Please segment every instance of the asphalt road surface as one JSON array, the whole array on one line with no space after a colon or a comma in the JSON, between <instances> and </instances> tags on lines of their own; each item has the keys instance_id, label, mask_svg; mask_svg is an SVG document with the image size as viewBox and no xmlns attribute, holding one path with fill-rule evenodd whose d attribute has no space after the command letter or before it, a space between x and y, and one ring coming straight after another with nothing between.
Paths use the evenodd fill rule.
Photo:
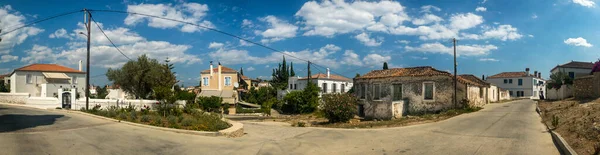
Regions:
<instances>
[{"instance_id":1,"label":"asphalt road surface","mask_svg":"<svg viewBox=\"0 0 600 155\"><path fill-rule=\"evenodd\" d=\"M83 115L56 111L42 110L12 106L0 105L0 154L176 154L331 154L487 154L542 154L546 155L559 154L535 111L535 102L530 100L521 100L513 102L487 105L482 111L462 115L440 122L397 128L375 129L331 129L290 127L274 123L244 123L246 136L239 138L209 137L175 133L145 128L103 120Z\"/></svg>"}]
</instances>

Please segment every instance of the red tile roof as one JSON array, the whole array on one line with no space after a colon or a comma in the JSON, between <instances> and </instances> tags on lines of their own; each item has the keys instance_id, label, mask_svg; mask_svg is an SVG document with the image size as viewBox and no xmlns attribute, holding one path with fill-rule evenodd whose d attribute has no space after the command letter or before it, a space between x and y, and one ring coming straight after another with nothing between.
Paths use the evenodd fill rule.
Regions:
<instances>
[{"instance_id":1,"label":"red tile roof","mask_svg":"<svg viewBox=\"0 0 600 155\"><path fill-rule=\"evenodd\" d=\"M1 78L3 78L9 76L9 74L3 74L5 75L0 75L0 76L0 80L4 80L2 79Z\"/></svg>"},{"instance_id":2,"label":"red tile roof","mask_svg":"<svg viewBox=\"0 0 600 155\"><path fill-rule=\"evenodd\" d=\"M241 78L244 80L249 80L250 78L246 76L242 75L241 74Z\"/></svg>"},{"instance_id":3,"label":"red tile roof","mask_svg":"<svg viewBox=\"0 0 600 155\"><path fill-rule=\"evenodd\" d=\"M489 78L510 78L521 77L525 77L532 76L533 78L533 75L527 75L527 73L523 71L521 72L503 72L492 76L486 77Z\"/></svg>"},{"instance_id":4,"label":"red tile roof","mask_svg":"<svg viewBox=\"0 0 600 155\"><path fill-rule=\"evenodd\" d=\"M72 73L86 73L84 72L63 66L55 64L33 64L26 66L14 70L17 71L32 71L51 72Z\"/></svg>"},{"instance_id":5,"label":"red tile roof","mask_svg":"<svg viewBox=\"0 0 600 155\"><path fill-rule=\"evenodd\" d=\"M237 71L233 69L223 66L221 67L222 73L237 73ZM206 70L201 71L201 73L210 73L210 69L206 69ZM214 73L218 72L218 66L217 66L213 68L213 72L216 72Z\"/></svg>"},{"instance_id":6,"label":"red tile roof","mask_svg":"<svg viewBox=\"0 0 600 155\"><path fill-rule=\"evenodd\" d=\"M472 84L470 85L485 86L489 86L490 84L484 81L473 75L467 74L463 74L465 75L459 75L458 74L457 79L462 80L463 83Z\"/></svg>"},{"instance_id":7,"label":"red tile roof","mask_svg":"<svg viewBox=\"0 0 600 155\"><path fill-rule=\"evenodd\" d=\"M359 79L380 78L387 77L408 77L429 76L442 75L449 76L453 75L447 72L438 70L430 66L421 66L421 67L399 68L393 68L385 70L374 70L359 77L356 78Z\"/></svg>"},{"instance_id":8,"label":"red tile roof","mask_svg":"<svg viewBox=\"0 0 600 155\"><path fill-rule=\"evenodd\" d=\"M310 77L313 79L329 79L343 81L353 81L350 79L339 75L331 74L330 73L330 78L327 78L327 74L319 73L317 74L315 74ZM300 78L300 80L304 80L309 78L305 77L304 78Z\"/></svg>"}]
</instances>

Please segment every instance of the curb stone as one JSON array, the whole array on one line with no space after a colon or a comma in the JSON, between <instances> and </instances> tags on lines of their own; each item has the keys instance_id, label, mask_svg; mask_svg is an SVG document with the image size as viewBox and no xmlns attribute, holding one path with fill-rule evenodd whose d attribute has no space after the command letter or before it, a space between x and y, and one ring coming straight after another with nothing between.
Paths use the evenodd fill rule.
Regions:
<instances>
[{"instance_id":1,"label":"curb stone","mask_svg":"<svg viewBox=\"0 0 600 155\"><path fill-rule=\"evenodd\" d=\"M42 108L17 104L10 104L0 103L1 105L15 106L29 108L37 109L39 110L58 111L77 114L85 115L91 117L97 118L130 125L140 127L147 128L164 131L187 134L206 136L211 136L215 137L220 136L228 137L229 138L240 137L244 135L243 126L244 124L226 119L223 120L225 121L232 125L232 126L226 129L220 130L216 132L200 131L189 130L160 127L154 126L136 123L105 117L74 110L67 110L47 108Z\"/></svg>"},{"instance_id":2,"label":"curb stone","mask_svg":"<svg viewBox=\"0 0 600 155\"><path fill-rule=\"evenodd\" d=\"M551 130L545 122L542 122L545 126L547 130L551 135L553 141L555 145L561 154L566 155L578 155L567 142L567 141L562 138L558 133ZM540 117L540 119L542 114L541 110L538 105L539 102L536 102L536 111Z\"/></svg>"}]
</instances>

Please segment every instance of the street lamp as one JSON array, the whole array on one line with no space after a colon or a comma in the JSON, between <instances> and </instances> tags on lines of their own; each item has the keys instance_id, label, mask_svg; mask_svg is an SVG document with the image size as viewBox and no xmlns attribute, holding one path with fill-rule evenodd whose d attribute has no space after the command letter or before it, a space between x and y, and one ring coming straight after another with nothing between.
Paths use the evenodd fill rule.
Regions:
<instances>
[{"instance_id":1,"label":"street lamp","mask_svg":"<svg viewBox=\"0 0 600 155\"><path fill-rule=\"evenodd\" d=\"M78 33L87 37L87 34L83 33L84 32L80 32Z\"/></svg>"}]
</instances>

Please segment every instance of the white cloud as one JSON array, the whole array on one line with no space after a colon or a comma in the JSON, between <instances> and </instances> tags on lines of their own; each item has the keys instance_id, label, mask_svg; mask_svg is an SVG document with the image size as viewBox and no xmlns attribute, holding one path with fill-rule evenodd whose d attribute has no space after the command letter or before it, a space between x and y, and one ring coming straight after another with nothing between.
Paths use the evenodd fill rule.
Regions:
<instances>
[{"instance_id":1,"label":"white cloud","mask_svg":"<svg viewBox=\"0 0 600 155\"><path fill-rule=\"evenodd\" d=\"M249 67L245 70L250 71L254 71L256 69L253 67Z\"/></svg>"},{"instance_id":2,"label":"white cloud","mask_svg":"<svg viewBox=\"0 0 600 155\"><path fill-rule=\"evenodd\" d=\"M438 23L442 21L443 21L443 19L435 15L431 14L426 14L419 18L413 19L412 22L415 25L423 25L431 23Z\"/></svg>"},{"instance_id":3,"label":"white cloud","mask_svg":"<svg viewBox=\"0 0 600 155\"><path fill-rule=\"evenodd\" d=\"M127 28L122 27L112 28L105 28L103 23L98 22L98 24L102 29L107 36L111 39L111 41L117 45L129 44L138 42L147 40L138 34L134 32ZM110 41L106 37L96 25L92 22L92 29L91 45L111 45ZM83 35L77 34L80 32L87 32L86 27L83 23L80 22L76 24L78 28L74 30L72 34L80 41L86 41L87 37Z\"/></svg>"},{"instance_id":4,"label":"white cloud","mask_svg":"<svg viewBox=\"0 0 600 155\"><path fill-rule=\"evenodd\" d=\"M431 5L426 5L421 7L421 12L427 13L431 13L432 9L434 11L440 11L442 10L438 7Z\"/></svg>"},{"instance_id":5,"label":"white cloud","mask_svg":"<svg viewBox=\"0 0 600 155\"><path fill-rule=\"evenodd\" d=\"M368 27L372 27L371 29L384 26L397 26L410 19L404 11L404 7L399 2L389 1L370 2L364 1L359 1L347 2L340 0L328 1L330 0L325 0L320 3L315 1L306 2L298 12L294 15L302 19L301 23L305 26L302 29L307 31L303 35L311 36L312 35L317 35L330 37L336 34L342 34L364 29Z\"/></svg>"},{"instance_id":6,"label":"white cloud","mask_svg":"<svg viewBox=\"0 0 600 155\"><path fill-rule=\"evenodd\" d=\"M480 3L483 4L487 2L487 0L484 0Z\"/></svg>"},{"instance_id":7,"label":"white cloud","mask_svg":"<svg viewBox=\"0 0 600 155\"><path fill-rule=\"evenodd\" d=\"M265 65L265 68L269 68L271 66L269 65Z\"/></svg>"},{"instance_id":8,"label":"white cloud","mask_svg":"<svg viewBox=\"0 0 600 155\"><path fill-rule=\"evenodd\" d=\"M342 64L353 66L362 66L363 64L363 63L360 59L358 54L351 50L346 50L344 54L342 55L344 56L341 61L341 65Z\"/></svg>"},{"instance_id":9,"label":"white cloud","mask_svg":"<svg viewBox=\"0 0 600 155\"><path fill-rule=\"evenodd\" d=\"M29 64L36 63L55 63L60 55L59 53L54 53L52 49L46 46L42 46L40 45L34 44L32 48L30 50L26 50L25 53L27 54L26 57L21 57L21 62L24 62Z\"/></svg>"},{"instance_id":10,"label":"white cloud","mask_svg":"<svg viewBox=\"0 0 600 155\"><path fill-rule=\"evenodd\" d=\"M260 42L267 43L283 40L288 38L292 38L296 36L296 32L298 29L298 27L285 21L283 21L273 16L270 15L263 18L261 18L258 20L268 23L269 27L266 31L258 32L259 35L263 36L263 38Z\"/></svg>"},{"instance_id":11,"label":"white cloud","mask_svg":"<svg viewBox=\"0 0 600 155\"><path fill-rule=\"evenodd\" d=\"M483 12L487 11L487 8L483 7L478 7L474 10L477 12Z\"/></svg>"},{"instance_id":12,"label":"white cloud","mask_svg":"<svg viewBox=\"0 0 600 155\"><path fill-rule=\"evenodd\" d=\"M37 35L45 30L39 28L33 27L27 27L8 33L2 36L2 40L0 43L0 54L4 55L5 54L9 54L17 44L18 45L22 44L27 38ZM6 5L0 8L0 29L3 29L5 33L8 31L13 29L20 25L24 25L27 20L26 17L19 12L12 9L11 5Z\"/></svg>"},{"instance_id":13,"label":"white cloud","mask_svg":"<svg viewBox=\"0 0 600 155\"><path fill-rule=\"evenodd\" d=\"M530 17L533 19L535 19L539 17L535 14L534 14Z\"/></svg>"},{"instance_id":14,"label":"white cloud","mask_svg":"<svg viewBox=\"0 0 600 155\"><path fill-rule=\"evenodd\" d=\"M141 4L133 5L127 5L127 12L134 12L152 15L167 18L178 20L186 22L198 24L204 26L213 28L214 26L211 22L203 19L206 15L209 9L207 5L203 4L195 3L186 3L174 5L168 4L145 4ZM178 22L168 20L137 15L128 15L124 21L126 25L135 25L144 21L148 21L148 26L156 28L160 28L164 29L169 28L179 28L183 32L194 32L201 31L201 28L194 26L185 24Z\"/></svg>"},{"instance_id":15,"label":"white cloud","mask_svg":"<svg viewBox=\"0 0 600 155\"><path fill-rule=\"evenodd\" d=\"M225 45L223 43L213 42L211 42L208 47L208 48L215 49L221 48Z\"/></svg>"},{"instance_id":16,"label":"white cloud","mask_svg":"<svg viewBox=\"0 0 600 155\"><path fill-rule=\"evenodd\" d=\"M472 28L484 22L483 17L472 13L468 13L466 14L455 14L450 17L450 28L457 30L461 30L468 29Z\"/></svg>"},{"instance_id":17,"label":"white cloud","mask_svg":"<svg viewBox=\"0 0 600 155\"><path fill-rule=\"evenodd\" d=\"M529 33L528 37L533 38L535 36L530 34Z\"/></svg>"},{"instance_id":18,"label":"white cloud","mask_svg":"<svg viewBox=\"0 0 600 155\"><path fill-rule=\"evenodd\" d=\"M479 61L483 61L494 62L498 62L499 60L492 58L480 58Z\"/></svg>"},{"instance_id":19,"label":"white cloud","mask_svg":"<svg viewBox=\"0 0 600 155\"><path fill-rule=\"evenodd\" d=\"M19 57L18 56L8 55L2 55L0 58L0 63L4 63L13 61L18 60Z\"/></svg>"},{"instance_id":20,"label":"white cloud","mask_svg":"<svg viewBox=\"0 0 600 155\"><path fill-rule=\"evenodd\" d=\"M503 41L510 40L516 40L522 38L522 34L518 33L518 29L513 27L510 25L499 25L498 27L492 28L484 32L480 35L474 34L469 34L463 33L461 34L463 39L472 39L476 40L487 39L498 39Z\"/></svg>"},{"instance_id":21,"label":"white cloud","mask_svg":"<svg viewBox=\"0 0 600 155\"><path fill-rule=\"evenodd\" d=\"M488 55L491 50L495 50L499 48L493 45L459 45L455 48L457 48L457 56L463 55L466 56L471 56ZM422 44L418 47L414 47L408 46L405 47L406 51L420 52L429 53L437 53L453 55L453 47L449 46L446 46L438 42L435 43L428 43Z\"/></svg>"},{"instance_id":22,"label":"white cloud","mask_svg":"<svg viewBox=\"0 0 600 155\"><path fill-rule=\"evenodd\" d=\"M591 0L572 0L572 2L580 5L583 6L590 8L596 7L595 6L595 2Z\"/></svg>"},{"instance_id":23,"label":"white cloud","mask_svg":"<svg viewBox=\"0 0 600 155\"><path fill-rule=\"evenodd\" d=\"M66 33L68 32L63 28L56 30L55 32L49 35L49 38L60 38L73 39L73 37Z\"/></svg>"},{"instance_id":24,"label":"white cloud","mask_svg":"<svg viewBox=\"0 0 600 155\"><path fill-rule=\"evenodd\" d=\"M384 39L381 39L377 40L369 37L369 34L368 34L364 32L363 33L356 35L354 38L358 40L366 46L380 46L382 44L383 40Z\"/></svg>"},{"instance_id":25,"label":"white cloud","mask_svg":"<svg viewBox=\"0 0 600 155\"><path fill-rule=\"evenodd\" d=\"M563 42L566 44L569 45L577 46L592 47L593 45L587 42L587 40L581 37L577 37L579 38L569 38Z\"/></svg>"},{"instance_id":26,"label":"white cloud","mask_svg":"<svg viewBox=\"0 0 600 155\"><path fill-rule=\"evenodd\" d=\"M254 26L253 22L247 19L243 19L242 24L242 26L240 27L245 28L253 28Z\"/></svg>"},{"instance_id":27,"label":"white cloud","mask_svg":"<svg viewBox=\"0 0 600 155\"><path fill-rule=\"evenodd\" d=\"M426 60L429 58L427 57L421 57L415 56L411 56L412 59L421 60Z\"/></svg>"},{"instance_id":28,"label":"white cloud","mask_svg":"<svg viewBox=\"0 0 600 155\"><path fill-rule=\"evenodd\" d=\"M239 40L240 47L241 46L253 46L254 44L247 42L243 40Z\"/></svg>"},{"instance_id":29,"label":"white cloud","mask_svg":"<svg viewBox=\"0 0 600 155\"><path fill-rule=\"evenodd\" d=\"M396 42L396 43L407 44L408 44L411 42L407 40L399 40L397 41Z\"/></svg>"},{"instance_id":30,"label":"white cloud","mask_svg":"<svg viewBox=\"0 0 600 155\"><path fill-rule=\"evenodd\" d=\"M391 56L384 56L377 54L369 54L363 58L363 62L364 62L366 66L372 66L381 65L385 62L389 62L387 61L391 60Z\"/></svg>"}]
</instances>

